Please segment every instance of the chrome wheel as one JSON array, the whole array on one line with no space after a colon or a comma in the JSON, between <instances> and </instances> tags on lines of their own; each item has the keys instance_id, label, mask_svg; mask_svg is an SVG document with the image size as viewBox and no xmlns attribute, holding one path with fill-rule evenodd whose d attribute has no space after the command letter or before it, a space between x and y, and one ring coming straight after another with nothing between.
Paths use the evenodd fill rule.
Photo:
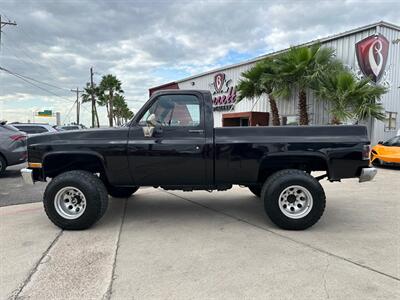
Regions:
<instances>
[{"instance_id":1,"label":"chrome wheel","mask_svg":"<svg viewBox=\"0 0 400 300\"><path fill-rule=\"evenodd\" d=\"M279 197L279 207L283 214L288 217L293 219L297 219L305 217L311 211L313 204L313 198L310 192L303 186L294 185L286 188L282 191Z\"/></svg>"},{"instance_id":2,"label":"chrome wheel","mask_svg":"<svg viewBox=\"0 0 400 300\"><path fill-rule=\"evenodd\" d=\"M86 208L86 199L83 193L78 189L74 187L69 186L65 187L58 191L54 199L54 205L56 210L59 215L66 219L76 219L80 217L84 212Z\"/></svg>"}]
</instances>

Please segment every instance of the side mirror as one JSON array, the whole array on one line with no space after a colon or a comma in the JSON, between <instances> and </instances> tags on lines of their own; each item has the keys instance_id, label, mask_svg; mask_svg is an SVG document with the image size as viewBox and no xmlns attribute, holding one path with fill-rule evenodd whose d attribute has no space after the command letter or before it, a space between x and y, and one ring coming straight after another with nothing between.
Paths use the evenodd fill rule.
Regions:
<instances>
[{"instance_id":1,"label":"side mirror","mask_svg":"<svg viewBox=\"0 0 400 300\"><path fill-rule=\"evenodd\" d=\"M145 137L153 137L154 132L155 128L156 127L158 123L154 114L150 114L146 120L147 126L143 127L143 132Z\"/></svg>"},{"instance_id":2,"label":"side mirror","mask_svg":"<svg viewBox=\"0 0 400 300\"><path fill-rule=\"evenodd\" d=\"M383 144L383 141L378 141L378 144Z\"/></svg>"},{"instance_id":3,"label":"side mirror","mask_svg":"<svg viewBox=\"0 0 400 300\"><path fill-rule=\"evenodd\" d=\"M146 120L146 124L147 122L148 126L155 127L158 125L158 122L157 122L155 114L150 114Z\"/></svg>"}]
</instances>

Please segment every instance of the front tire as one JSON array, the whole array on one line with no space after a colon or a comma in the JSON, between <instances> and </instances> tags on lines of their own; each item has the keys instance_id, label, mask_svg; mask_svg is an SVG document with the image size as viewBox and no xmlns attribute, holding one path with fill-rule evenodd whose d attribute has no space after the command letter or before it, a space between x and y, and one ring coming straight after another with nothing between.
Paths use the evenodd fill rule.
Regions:
<instances>
[{"instance_id":1,"label":"front tire","mask_svg":"<svg viewBox=\"0 0 400 300\"><path fill-rule=\"evenodd\" d=\"M47 186L45 191L43 200L45 212L50 220L57 226L63 229L72 230L80 230L89 228L103 216L108 206L108 196L107 191L102 181L96 176L86 171L75 170L63 173L55 177Z\"/></svg>"},{"instance_id":2,"label":"front tire","mask_svg":"<svg viewBox=\"0 0 400 300\"><path fill-rule=\"evenodd\" d=\"M287 169L275 173L268 178L263 187L261 196L264 203L264 207L267 214L273 223L283 229L294 230L303 230L312 226L319 220L323 213L325 208L326 202L324 190L320 184L315 178L303 171L294 169Z\"/></svg>"}]
</instances>

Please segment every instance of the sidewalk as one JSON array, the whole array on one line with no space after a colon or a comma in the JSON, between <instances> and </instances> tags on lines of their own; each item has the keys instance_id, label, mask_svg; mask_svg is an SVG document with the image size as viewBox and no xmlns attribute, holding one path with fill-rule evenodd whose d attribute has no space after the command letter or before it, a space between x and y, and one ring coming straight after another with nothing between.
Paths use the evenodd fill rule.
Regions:
<instances>
[{"instance_id":1,"label":"sidewalk","mask_svg":"<svg viewBox=\"0 0 400 300\"><path fill-rule=\"evenodd\" d=\"M359 185L354 179L335 184L323 182L328 201L325 214L317 225L306 231L294 232L279 230L265 216L261 202L246 189L237 187L230 191L214 193L200 192L187 193L178 191L168 192L150 188L140 189L137 194L127 200L111 199L109 208L104 218L89 231L61 231L49 222L40 203L0 207L0 298L47 299L223 299L231 298L269 299L344 299L394 299L400 297L400 249L399 220L400 204L398 198L400 184L392 185L400 174L394 170L381 170L373 183Z\"/></svg>"}]
</instances>

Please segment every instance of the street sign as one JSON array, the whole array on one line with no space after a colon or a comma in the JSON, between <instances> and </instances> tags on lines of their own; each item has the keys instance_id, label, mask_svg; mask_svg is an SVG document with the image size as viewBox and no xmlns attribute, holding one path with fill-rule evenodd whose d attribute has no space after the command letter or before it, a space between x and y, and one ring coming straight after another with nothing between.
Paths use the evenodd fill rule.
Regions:
<instances>
[{"instance_id":1,"label":"street sign","mask_svg":"<svg viewBox=\"0 0 400 300\"><path fill-rule=\"evenodd\" d=\"M52 117L53 115L52 110L45 110L37 112L37 116L40 117Z\"/></svg>"}]
</instances>

